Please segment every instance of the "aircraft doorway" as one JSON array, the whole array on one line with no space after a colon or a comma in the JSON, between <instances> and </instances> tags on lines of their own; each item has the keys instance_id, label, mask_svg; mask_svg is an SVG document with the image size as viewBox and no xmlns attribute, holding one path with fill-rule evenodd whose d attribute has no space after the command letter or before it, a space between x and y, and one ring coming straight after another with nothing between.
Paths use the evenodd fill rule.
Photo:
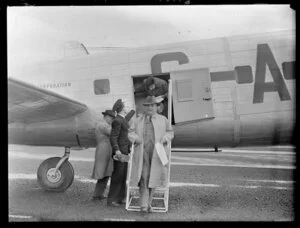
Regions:
<instances>
[{"instance_id":1,"label":"aircraft doorway","mask_svg":"<svg viewBox=\"0 0 300 228\"><path fill-rule=\"evenodd\" d=\"M132 76L133 82L134 94L134 98L136 110L136 113L137 115L144 112L144 106L143 104L146 98L146 94L143 85L143 81L149 77L149 76L153 76L157 78L159 78L164 80L168 83L168 87L169 85L170 74L168 73L161 73L163 74L158 74L138 75ZM168 106L171 107L172 107L171 114L171 124L173 125L175 124L173 110L173 104L172 99L168 99L168 104L164 106L164 109L167 109L166 112L167 113L171 113L169 112L168 112ZM169 114L164 115L168 118L168 116ZM171 101L171 104L169 104L170 103Z\"/></svg>"}]
</instances>

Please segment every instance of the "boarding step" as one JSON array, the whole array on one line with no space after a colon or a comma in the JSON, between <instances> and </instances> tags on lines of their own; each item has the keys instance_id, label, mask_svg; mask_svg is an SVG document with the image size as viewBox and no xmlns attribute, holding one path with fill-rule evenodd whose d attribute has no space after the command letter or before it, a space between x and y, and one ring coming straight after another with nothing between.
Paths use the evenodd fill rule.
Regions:
<instances>
[{"instance_id":1,"label":"boarding step","mask_svg":"<svg viewBox=\"0 0 300 228\"><path fill-rule=\"evenodd\" d=\"M167 212L168 210L168 202L169 192L169 188L167 187L161 188L163 187L159 187L154 189L152 204L151 206L153 212ZM126 210L131 211L140 211L139 200L139 188L137 187L129 187L127 190Z\"/></svg>"}]
</instances>

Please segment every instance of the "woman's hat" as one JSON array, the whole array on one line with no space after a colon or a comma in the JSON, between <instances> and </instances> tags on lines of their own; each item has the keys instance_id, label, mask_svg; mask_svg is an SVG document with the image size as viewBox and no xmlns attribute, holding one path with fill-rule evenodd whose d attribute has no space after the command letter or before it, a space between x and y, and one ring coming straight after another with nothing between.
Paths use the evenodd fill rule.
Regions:
<instances>
[{"instance_id":1,"label":"woman's hat","mask_svg":"<svg viewBox=\"0 0 300 228\"><path fill-rule=\"evenodd\" d=\"M105 116L106 115L107 115L112 117L115 118L115 113L111 110L104 110L106 111L101 113Z\"/></svg>"},{"instance_id":2,"label":"woman's hat","mask_svg":"<svg viewBox=\"0 0 300 228\"><path fill-rule=\"evenodd\" d=\"M132 118L135 113L135 110L131 110L125 117L125 119L129 122L131 118Z\"/></svg>"},{"instance_id":3,"label":"woman's hat","mask_svg":"<svg viewBox=\"0 0 300 228\"><path fill-rule=\"evenodd\" d=\"M112 111L113 109L113 112L117 111L115 112L120 113L124 107L124 104L121 99L118 99L113 106Z\"/></svg>"},{"instance_id":4,"label":"woman's hat","mask_svg":"<svg viewBox=\"0 0 300 228\"><path fill-rule=\"evenodd\" d=\"M143 104L143 105L158 104L162 101L158 100L155 96L148 96Z\"/></svg>"}]
</instances>

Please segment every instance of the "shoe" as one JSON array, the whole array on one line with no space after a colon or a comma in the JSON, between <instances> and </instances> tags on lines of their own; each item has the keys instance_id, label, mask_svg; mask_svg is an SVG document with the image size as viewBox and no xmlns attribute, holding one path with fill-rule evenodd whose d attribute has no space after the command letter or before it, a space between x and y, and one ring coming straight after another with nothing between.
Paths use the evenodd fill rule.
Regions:
<instances>
[{"instance_id":1,"label":"shoe","mask_svg":"<svg viewBox=\"0 0 300 228\"><path fill-rule=\"evenodd\" d=\"M152 206L149 206L148 208L148 212L151 213L153 212L153 210Z\"/></svg>"},{"instance_id":2,"label":"shoe","mask_svg":"<svg viewBox=\"0 0 300 228\"><path fill-rule=\"evenodd\" d=\"M121 206L119 203L115 202L107 202L107 204L108 206L117 207Z\"/></svg>"},{"instance_id":3,"label":"shoe","mask_svg":"<svg viewBox=\"0 0 300 228\"><path fill-rule=\"evenodd\" d=\"M140 212L144 213L148 213L148 208L146 207L141 207Z\"/></svg>"},{"instance_id":4,"label":"shoe","mask_svg":"<svg viewBox=\"0 0 300 228\"><path fill-rule=\"evenodd\" d=\"M108 198L102 195L100 196L93 196L92 199L93 201L98 200L102 200Z\"/></svg>"},{"instance_id":5,"label":"shoe","mask_svg":"<svg viewBox=\"0 0 300 228\"><path fill-rule=\"evenodd\" d=\"M120 201L120 204L126 204L126 199L124 199Z\"/></svg>"}]
</instances>

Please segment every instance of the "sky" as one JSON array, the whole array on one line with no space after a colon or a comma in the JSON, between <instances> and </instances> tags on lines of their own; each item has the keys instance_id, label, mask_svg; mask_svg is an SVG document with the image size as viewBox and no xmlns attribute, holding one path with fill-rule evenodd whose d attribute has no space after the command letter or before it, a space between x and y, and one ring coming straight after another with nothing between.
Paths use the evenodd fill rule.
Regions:
<instances>
[{"instance_id":1,"label":"sky","mask_svg":"<svg viewBox=\"0 0 300 228\"><path fill-rule=\"evenodd\" d=\"M46 7L7 7L7 13L8 67L21 66L34 63L63 58L63 48L67 41L77 41L84 44L87 48L96 47L136 47L210 38L228 36L241 35L290 29L295 29L295 11L287 5L218 5L150 6L68 6Z\"/></svg>"}]
</instances>

